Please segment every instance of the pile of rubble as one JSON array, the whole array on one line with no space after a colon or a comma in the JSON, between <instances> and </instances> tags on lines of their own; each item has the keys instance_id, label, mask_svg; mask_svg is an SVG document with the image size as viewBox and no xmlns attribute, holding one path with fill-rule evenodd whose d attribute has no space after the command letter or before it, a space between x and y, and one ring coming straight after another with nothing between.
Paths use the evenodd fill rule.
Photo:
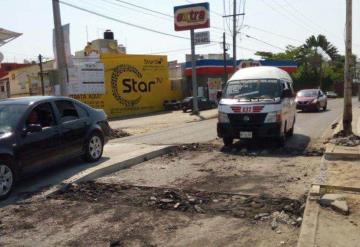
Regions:
<instances>
[{"instance_id":1,"label":"pile of rubble","mask_svg":"<svg viewBox=\"0 0 360 247\"><path fill-rule=\"evenodd\" d=\"M110 139L114 139L119 138L130 136L131 135L127 132L121 129L110 129Z\"/></svg>"},{"instance_id":2,"label":"pile of rubble","mask_svg":"<svg viewBox=\"0 0 360 247\"><path fill-rule=\"evenodd\" d=\"M352 134L348 136L345 136L343 132L344 131L341 131L339 132L333 136L333 140L332 138L329 142L336 145L343 146L352 147L360 145L360 136L359 136Z\"/></svg>"},{"instance_id":3,"label":"pile of rubble","mask_svg":"<svg viewBox=\"0 0 360 247\"><path fill-rule=\"evenodd\" d=\"M116 205L122 204L132 206L147 208L153 208L166 210L213 215L226 215L239 218L246 218L253 222L271 220L271 227L275 230L279 224L286 224L295 226L299 226L301 222L306 200L305 196L297 200L284 197L274 197L267 195L252 195L202 191L188 190L172 188L164 188L123 184L112 184L93 182L89 181L78 184L70 184L66 186L61 190L49 197L55 199L83 201Z\"/></svg>"},{"instance_id":4,"label":"pile of rubble","mask_svg":"<svg viewBox=\"0 0 360 247\"><path fill-rule=\"evenodd\" d=\"M210 199L208 196L200 195L190 195L187 193L180 193L176 191L172 190L165 190L157 195L150 196L149 201L149 206L154 206L161 209L172 210L177 210L185 212L190 212L205 213L205 211L202 207L203 204L208 204Z\"/></svg>"}]
</instances>

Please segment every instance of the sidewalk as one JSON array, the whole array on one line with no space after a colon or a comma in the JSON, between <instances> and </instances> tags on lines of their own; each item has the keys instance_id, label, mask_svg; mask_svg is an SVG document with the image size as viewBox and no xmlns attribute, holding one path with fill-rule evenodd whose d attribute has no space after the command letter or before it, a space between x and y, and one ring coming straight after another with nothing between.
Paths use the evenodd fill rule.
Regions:
<instances>
[{"instance_id":1,"label":"sidewalk","mask_svg":"<svg viewBox=\"0 0 360 247\"><path fill-rule=\"evenodd\" d=\"M119 128L127 132L131 135L135 135L142 134L155 131L161 129L167 128L178 125L215 118L217 117L217 108L212 110L201 111L199 115L192 115L189 112L185 113L181 111L163 112L153 113L149 115L146 115L116 120L109 121L110 126L114 129L118 129Z\"/></svg>"},{"instance_id":2,"label":"sidewalk","mask_svg":"<svg viewBox=\"0 0 360 247\"><path fill-rule=\"evenodd\" d=\"M353 147L345 147L329 143L326 145L325 158L328 160L360 160L360 145ZM359 104L357 104L353 106L353 120L352 124L353 132L356 135L360 136L360 109L358 105ZM341 118L337 126L334 131L334 134L338 133L343 128L342 125Z\"/></svg>"},{"instance_id":3,"label":"sidewalk","mask_svg":"<svg viewBox=\"0 0 360 247\"><path fill-rule=\"evenodd\" d=\"M315 184L311 187L304 214L304 218L298 243L298 247L308 247L355 246L359 246L360 238L360 160L360 146L352 147L337 146L328 144L326 152L321 162L320 167L321 172L316 179ZM344 197L350 213L346 215L336 212L328 207L320 207L318 200L325 194L338 194ZM353 133L360 136L360 109L357 103L353 109ZM338 132L342 127L340 123L333 133Z\"/></svg>"}]
</instances>

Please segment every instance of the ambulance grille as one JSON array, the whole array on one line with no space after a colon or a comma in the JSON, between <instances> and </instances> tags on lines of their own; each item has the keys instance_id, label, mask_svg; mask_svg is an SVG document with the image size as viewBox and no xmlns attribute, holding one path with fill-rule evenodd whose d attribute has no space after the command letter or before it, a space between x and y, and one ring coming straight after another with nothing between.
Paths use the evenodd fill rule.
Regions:
<instances>
[{"instance_id":1,"label":"ambulance grille","mask_svg":"<svg viewBox=\"0 0 360 247\"><path fill-rule=\"evenodd\" d=\"M254 125L260 125L264 123L267 113L249 114L244 114L246 113L242 114L228 114L229 119L232 126L236 127Z\"/></svg>"}]
</instances>

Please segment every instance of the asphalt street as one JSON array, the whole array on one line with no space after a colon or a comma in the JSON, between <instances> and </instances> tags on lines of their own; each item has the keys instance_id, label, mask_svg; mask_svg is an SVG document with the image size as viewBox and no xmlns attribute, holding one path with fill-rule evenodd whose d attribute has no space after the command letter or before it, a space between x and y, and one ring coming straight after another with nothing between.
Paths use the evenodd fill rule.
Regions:
<instances>
[{"instance_id":1,"label":"asphalt street","mask_svg":"<svg viewBox=\"0 0 360 247\"><path fill-rule=\"evenodd\" d=\"M183 124L146 134L117 139L113 142L128 143L140 143L153 145L164 144L181 144L203 142L213 140L217 137L216 132L216 125L217 119L210 119L197 122ZM287 146L297 148L305 148L310 142L321 138L325 132L331 130L329 125L340 119L342 110L342 98L328 101L328 110L324 112L298 112L294 136L287 141ZM0 207L7 204L28 196L37 191L45 186L50 186L61 183L61 180L73 175L94 164L90 164L84 163L78 159L48 171L43 172L20 183L10 199L5 202L0 203ZM353 99L354 107L358 107L359 103ZM103 159L100 163L104 161Z\"/></svg>"},{"instance_id":2,"label":"asphalt street","mask_svg":"<svg viewBox=\"0 0 360 247\"><path fill-rule=\"evenodd\" d=\"M198 122L184 124L141 135L128 137L117 140L119 142L143 143L146 144L176 144L189 143L204 142L212 140L217 137L216 130L216 125L217 119L211 119ZM328 108L326 111L316 112L298 112L295 129L295 135L287 141L287 145L292 147L294 146L303 148L311 141L315 140L323 136L325 131L329 129L330 125L341 117L341 115L343 104L342 99L329 99L328 104ZM356 108L359 104L354 97L353 103Z\"/></svg>"}]
</instances>

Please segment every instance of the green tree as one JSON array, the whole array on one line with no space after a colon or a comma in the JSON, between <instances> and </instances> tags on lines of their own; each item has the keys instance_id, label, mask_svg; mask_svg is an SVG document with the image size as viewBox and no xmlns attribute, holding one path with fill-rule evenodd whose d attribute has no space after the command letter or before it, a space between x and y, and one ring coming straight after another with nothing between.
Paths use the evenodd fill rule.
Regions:
<instances>
[{"instance_id":1,"label":"green tree","mask_svg":"<svg viewBox=\"0 0 360 247\"><path fill-rule=\"evenodd\" d=\"M298 90L305 88L313 88L321 86L322 89L326 90L333 89L335 83L343 82L343 75L344 57L339 55L337 48L328 41L324 35L318 35L317 37L311 36L300 46L287 46L284 52L275 53L264 51L259 51L255 53L263 59L278 60L295 60L298 64L298 71L292 75L295 89ZM326 60L321 54L323 53L327 54L330 59ZM319 49L323 51L321 53Z\"/></svg>"}]
</instances>

